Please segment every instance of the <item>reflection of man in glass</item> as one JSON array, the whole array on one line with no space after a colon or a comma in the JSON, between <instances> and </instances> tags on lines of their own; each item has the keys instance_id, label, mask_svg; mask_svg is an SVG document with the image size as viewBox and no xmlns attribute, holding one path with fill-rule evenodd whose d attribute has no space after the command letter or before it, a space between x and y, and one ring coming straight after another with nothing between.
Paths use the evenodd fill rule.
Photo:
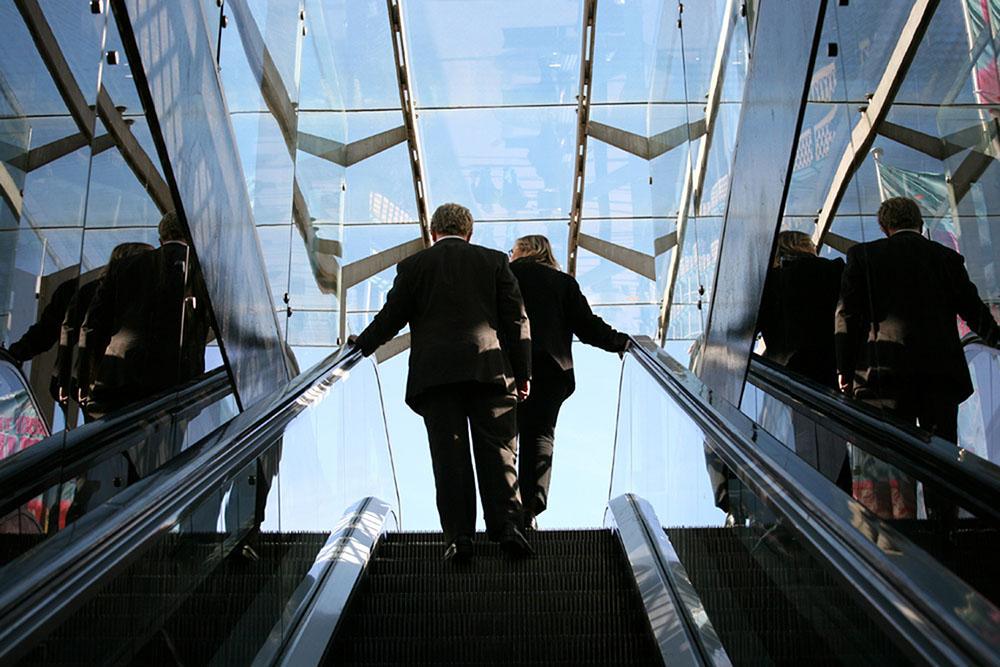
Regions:
<instances>
[{"instance_id":1,"label":"reflection of man in glass","mask_svg":"<svg viewBox=\"0 0 1000 667\"><path fill-rule=\"evenodd\" d=\"M175 214L167 213L159 223L160 248L126 260L110 270L95 294L81 328L78 369L81 403L86 405L89 415L96 418L130 403L144 399L202 374L209 322L207 313L208 301L202 277Z\"/></svg>"},{"instance_id":2,"label":"reflection of man in glass","mask_svg":"<svg viewBox=\"0 0 1000 667\"><path fill-rule=\"evenodd\" d=\"M58 378L59 393L57 400L65 406L69 398L78 396L78 386L73 373L72 356L78 345L80 330L93 298L108 272L113 272L124 260L154 250L153 246L146 243L126 242L117 245L112 251L107 264L99 278L81 285L70 301L62 322L55 372Z\"/></svg>"},{"instance_id":3,"label":"reflection of man in glass","mask_svg":"<svg viewBox=\"0 0 1000 667\"><path fill-rule=\"evenodd\" d=\"M848 253L836 318L836 353L842 391L889 411L950 442L956 443L958 407L974 390L962 350L957 323L958 316L992 347L1000 343L1000 329L969 277L961 254L922 236L923 220L918 205L911 199L896 196L883 202L878 212L878 223L887 238L854 246ZM932 497L929 488L926 495L928 515L953 515L955 509ZM892 514L896 519L913 515L914 502L900 508L893 497ZM912 483L899 488L901 498L916 500Z\"/></svg>"}]
</instances>

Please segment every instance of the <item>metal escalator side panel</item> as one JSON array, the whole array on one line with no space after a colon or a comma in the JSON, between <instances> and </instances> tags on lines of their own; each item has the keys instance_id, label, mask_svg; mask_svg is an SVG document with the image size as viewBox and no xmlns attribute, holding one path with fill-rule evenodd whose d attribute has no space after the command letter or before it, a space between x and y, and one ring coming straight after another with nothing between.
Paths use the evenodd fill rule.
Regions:
<instances>
[{"instance_id":1,"label":"metal escalator side panel","mask_svg":"<svg viewBox=\"0 0 1000 667\"><path fill-rule=\"evenodd\" d=\"M272 630L267 641L253 661L254 667L263 667L273 665L304 666L320 664L343 616L351 595L364 574L378 540L386 532L398 528L395 508L377 497L366 497L348 508L316 558L312 567L287 604L281 618Z\"/></svg>"},{"instance_id":2,"label":"metal escalator side panel","mask_svg":"<svg viewBox=\"0 0 1000 667\"><path fill-rule=\"evenodd\" d=\"M862 600L914 659L935 664L994 663L1000 655L1000 641L992 618L1000 617L1000 610L885 522L881 522L733 406L715 396L695 376L648 340L636 341L626 362L637 362L637 375L664 392L662 396L699 430L708 448L721 459L722 463L833 571L857 600Z\"/></svg>"},{"instance_id":3,"label":"metal escalator side panel","mask_svg":"<svg viewBox=\"0 0 1000 667\"><path fill-rule=\"evenodd\" d=\"M669 665L713 665L717 667L728 667L732 664L684 568L649 503L630 493L612 499L608 506L607 521L611 523L630 565L664 664Z\"/></svg>"}]
</instances>

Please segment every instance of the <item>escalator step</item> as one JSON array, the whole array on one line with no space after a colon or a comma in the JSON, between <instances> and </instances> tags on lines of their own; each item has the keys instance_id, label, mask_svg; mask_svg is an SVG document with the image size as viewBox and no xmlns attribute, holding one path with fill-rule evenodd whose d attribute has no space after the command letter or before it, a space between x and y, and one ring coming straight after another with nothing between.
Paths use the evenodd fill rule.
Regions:
<instances>
[{"instance_id":1,"label":"escalator step","mask_svg":"<svg viewBox=\"0 0 1000 667\"><path fill-rule=\"evenodd\" d=\"M707 614L734 664L815 664L900 665L908 663L834 577L794 542L779 539L756 528L737 527L733 528L673 528L666 531L704 605Z\"/></svg>"},{"instance_id":2,"label":"escalator step","mask_svg":"<svg viewBox=\"0 0 1000 667\"><path fill-rule=\"evenodd\" d=\"M661 665L641 601L616 537L608 530L534 532L530 537L538 555L534 559L511 563L496 546L478 537L474 561L465 565L441 561L444 545L440 534L424 533L388 534L380 541L361 585L354 594L328 654L338 664L482 664Z\"/></svg>"}]
</instances>

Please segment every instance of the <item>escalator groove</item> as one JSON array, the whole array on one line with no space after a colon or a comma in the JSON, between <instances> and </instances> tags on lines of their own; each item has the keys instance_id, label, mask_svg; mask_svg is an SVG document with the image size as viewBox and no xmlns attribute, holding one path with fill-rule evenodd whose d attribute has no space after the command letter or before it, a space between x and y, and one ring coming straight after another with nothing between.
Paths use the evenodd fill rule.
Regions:
<instances>
[{"instance_id":1,"label":"escalator groove","mask_svg":"<svg viewBox=\"0 0 1000 667\"><path fill-rule=\"evenodd\" d=\"M909 664L879 628L833 576L795 542L781 538L781 530L766 532L753 527L724 528L668 528L667 532L734 664L899 665Z\"/></svg>"},{"instance_id":2,"label":"escalator groove","mask_svg":"<svg viewBox=\"0 0 1000 667\"><path fill-rule=\"evenodd\" d=\"M503 557L498 547L477 536L477 555L472 563L458 565L441 561L443 546L440 534L388 534L380 540L366 574L349 605L328 653L328 664L364 665L381 664L539 664L662 665L639 595L619 544L611 530L537 532L531 535L539 557L514 563Z\"/></svg>"}]
</instances>

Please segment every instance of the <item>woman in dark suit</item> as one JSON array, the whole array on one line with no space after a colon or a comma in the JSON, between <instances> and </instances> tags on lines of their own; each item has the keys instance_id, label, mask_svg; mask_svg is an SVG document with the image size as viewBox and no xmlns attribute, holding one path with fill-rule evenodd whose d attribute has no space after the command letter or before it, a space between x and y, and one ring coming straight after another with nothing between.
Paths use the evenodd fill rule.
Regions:
<instances>
[{"instance_id":1,"label":"woman in dark suit","mask_svg":"<svg viewBox=\"0 0 1000 667\"><path fill-rule=\"evenodd\" d=\"M834 339L834 317L839 296L844 260L818 258L816 247L807 233L783 230L779 235L774 261L768 272L757 325L766 346L763 357L832 389L837 389L837 372ZM848 493L852 493L852 482L845 442L824 429L817 429L815 422L794 412L792 418L796 453Z\"/></svg>"},{"instance_id":2,"label":"woman in dark suit","mask_svg":"<svg viewBox=\"0 0 1000 667\"><path fill-rule=\"evenodd\" d=\"M561 405L575 389L572 354L572 342L574 334L583 342L611 352L624 352L629 344L628 336L614 329L593 313L576 280L561 270L553 254L551 244L545 236L533 235L519 238L511 251L511 269L518 280L531 327L532 357L532 375L530 396L518 406L519 451L518 456L519 485L524 511L525 528L534 528L534 517L546 509L553 454L555 426Z\"/></svg>"},{"instance_id":3,"label":"woman in dark suit","mask_svg":"<svg viewBox=\"0 0 1000 667\"><path fill-rule=\"evenodd\" d=\"M844 267L843 259L832 260L818 257L815 246L807 233L783 230L778 236L778 243L774 261L767 276L758 323L765 345L764 357L833 389L837 389L837 372L834 339L834 319Z\"/></svg>"}]
</instances>

